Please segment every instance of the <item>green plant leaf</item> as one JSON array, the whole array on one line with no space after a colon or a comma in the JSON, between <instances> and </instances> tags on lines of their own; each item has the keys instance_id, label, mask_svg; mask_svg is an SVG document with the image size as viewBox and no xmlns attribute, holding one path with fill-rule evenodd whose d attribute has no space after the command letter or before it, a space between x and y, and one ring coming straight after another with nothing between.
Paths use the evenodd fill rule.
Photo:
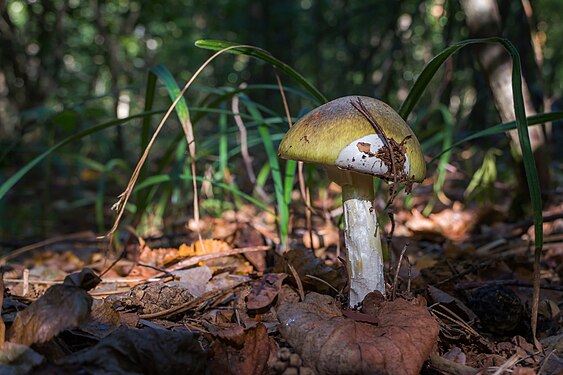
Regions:
<instances>
[{"instance_id":1,"label":"green plant leaf","mask_svg":"<svg viewBox=\"0 0 563 375\"><path fill-rule=\"evenodd\" d=\"M151 71L153 73L162 81L172 101L173 101L179 96L181 91L176 81L168 69L164 65L160 64L152 68ZM175 110L183 127L189 122L190 116L189 110L186 101L183 96L176 105Z\"/></svg>"},{"instance_id":2,"label":"green plant leaf","mask_svg":"<svg viewBox=\"0 0 563 375\"><path fill-rule=\"evenodd\" d=\"M404 102L398 112L404 120L406 119L424 92L430 81L445 60L465 46L476 44L496 43L500 44L507 50L511 57L512 61L512 86L516 126L522 151L523 161L533 212L535 240L535 250L543 248L542 206L539 181L533 153L531 148L522 92L521 62L518 52L514 46L509 40L498 37L491 38L477 39L471 39L458 42L447 48L432 59L425 67L417 79Z\"/></svg>"},{"instance_id":3,"label":"green plant leaf","mask_svg":"<svg viewBox=\"0 0 563 375\"><path fill-rule=\"evenodd\" d=\"M260 48L252 46L243 46L245 47L235 48L226 52L237 54L242 54L254 57L266 62L274 66L294 79L298 82L314 97L318 100L319 104L323 104L327 102L327 100L323 94L311 84L299 73L294 69L285 63L275 58L268 52ZM214 40L199 40L195 42L195 46L202 48L215 51L219 51L226 48L241 45L238 43Z\"/></svg>"},{"instance_id":4,"label":"green plant leaf","mask_svg":"<svg viewBox=\"0 0 563 375\"><path fill-rule=\"evenodd\" d=\"M286 203L286 194L284 191L284 186L288 185L288 181L290 177L286 169L285 184L283 179L276 148L275 148L269 131L260 112L256 107L253 102L242 96L242 98L251 116L259 123L258 127L258 131L261 137L271 169L271 172L277 204L278 224L280 235L280 243L282 251L286 251L286 247L287 243L289 226L289 203ZM295 172L295 165L293 169Z\"/></svg>"}]
</instances>

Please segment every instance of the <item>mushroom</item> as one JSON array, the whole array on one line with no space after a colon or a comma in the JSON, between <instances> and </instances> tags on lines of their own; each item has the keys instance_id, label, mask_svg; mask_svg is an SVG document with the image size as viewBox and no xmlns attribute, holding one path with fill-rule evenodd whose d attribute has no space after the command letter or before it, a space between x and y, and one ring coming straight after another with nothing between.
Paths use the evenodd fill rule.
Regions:
<instances>
[{"instance_id":1,"label":"mushroom","mask_svg":"<svg viewBox=\"0 0 563 375\"><path fill-rule=\"evenodd\" d=\"M278 157L325 165L330 179L342 187L345 244L347 251L347 267L350 280L350 293L349 304L353 307L360 303L368 293L376 290L385 294L384 268L379 226L376 213L373 207L374 193L373 175L393 183L391 190L393 198L397 183L406 183L406 191L409 192L413 182L421 182L425 177L426 167L420 145L413 132L401 117L389 105L374 98L359 96L349 96L336 99L311 111L295 123L281 141L278 152Z\"/></svg>"}]
</instances>

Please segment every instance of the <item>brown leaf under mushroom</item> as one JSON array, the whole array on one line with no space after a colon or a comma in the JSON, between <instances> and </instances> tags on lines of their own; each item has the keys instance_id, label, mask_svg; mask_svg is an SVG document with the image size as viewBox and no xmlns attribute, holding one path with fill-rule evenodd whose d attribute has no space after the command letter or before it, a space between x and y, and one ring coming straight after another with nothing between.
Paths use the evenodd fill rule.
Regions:
<instances>
[{"instance_id":1,"label":"brown leaf under mushroom","mask_svg":"<svg viewBox=\"0 0 563 375\"><path fill-rule=\"evenodd\" d=\"M281 294L277 311L281 324L280 330L284 337L300 354L306 364L315 367L319 374L372 374L417 375L436 342L439 330L438 324L429 314L424 304L419 300L408 301L403 299L383 303L377 317L377 325L352 320L343 317L338 305L332 297L310 292L302 303L286 303L285 300L292 297L287 292Z\"/></svg>"}]
</instances>

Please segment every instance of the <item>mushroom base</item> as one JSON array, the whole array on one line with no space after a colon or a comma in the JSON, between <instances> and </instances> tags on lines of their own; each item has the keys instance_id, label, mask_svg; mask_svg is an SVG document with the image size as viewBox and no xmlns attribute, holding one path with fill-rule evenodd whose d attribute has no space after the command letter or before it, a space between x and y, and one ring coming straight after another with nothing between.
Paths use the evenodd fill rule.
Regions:
<instances>
[{"instance_id":1,"label":"mushroom base","mask_svg":"<svg viewBox=\"0 0 563 375\"><path fill-rule=\"evenodd\" d=\"M385 295L384 268L379 226L375 210L370 199L365 199L365 194L352 193L345 190L358 189L349 185L343 185L344 228L347 253L348 272L350 279L350 307L355 306L361 302L368 293L376 290Z\"/></svg>"}]
</instances>

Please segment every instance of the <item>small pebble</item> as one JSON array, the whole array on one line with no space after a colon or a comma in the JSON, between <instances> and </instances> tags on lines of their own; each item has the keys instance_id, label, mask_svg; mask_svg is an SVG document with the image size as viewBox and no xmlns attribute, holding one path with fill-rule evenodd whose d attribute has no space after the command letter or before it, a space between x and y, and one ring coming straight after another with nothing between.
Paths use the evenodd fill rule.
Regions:
<instances>
[{"instance_id":1,"label":"small pebble","mask_svg":"<svg viewBox=\"0 0 563 375\"><path fill-rule=\"evenodd\" d=\"M288 363L284 361L276 361L273 365L272 367L275 373L280 374L287 369L288 365Z\"/></svg>"},{"instance_id":2,"label":"small pebble","mask_svg":"<svg viewBox=\"0 0 563 375\"><path fill-rule=\"evenodd\" d=\"M278 354L277 355L280 360L284 361L288 361L290 357L291 353L290 349L288 348L281 348L278 352Z\"/></svg>"},{"instance_id":3,"label":"small pebble","mask_svg":"<svg viewBox=\"0 0 563 375\"><path fill-rule=\"evenodd\" d=\"M292 353L289 357L289 365L293 367L299 367L302 365L302 361L300 357L297 353Z\"/></svg>"},{"instance_id":4,"label":"small pebble","mask_svg":"<svg viewBox=\"0 0 563 375\"><path fill-rule=\"evenodd\" d=\"M299 375L316 375L315 371L310 367L300 367L299 371Z\"/></svg>"},{"instance_id":5,"label":"small pebble","mask_svg":"<svg viewBox=\"0 0 563 375\"><path fill-rule=\"evenodd\" d=\"M299 375L299 369L297 368L292 367L288 367L282 374L283 375Z\"/></svg>"}]
</instances>

